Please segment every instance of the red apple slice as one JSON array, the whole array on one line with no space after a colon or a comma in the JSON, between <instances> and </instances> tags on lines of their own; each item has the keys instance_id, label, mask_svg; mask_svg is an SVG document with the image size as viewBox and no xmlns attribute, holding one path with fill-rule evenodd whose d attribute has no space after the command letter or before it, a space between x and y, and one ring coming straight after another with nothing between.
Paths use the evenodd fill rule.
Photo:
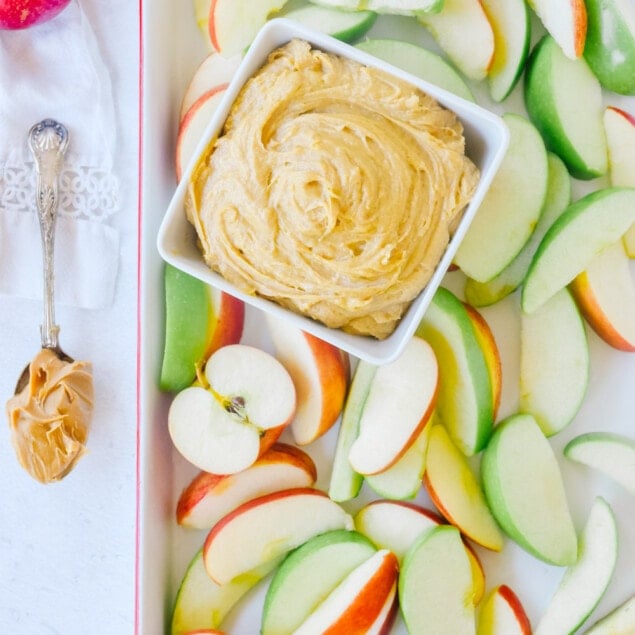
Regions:
<instances>
[{"instance_id":1,"label":"red apple slice","mask_svg":"<svg viewBox=\"0 0 635 635\"><path fill-rule=\"evenodd\" d=\"M291 325L268 316L267 322L274 345L276 357L281 361L293 379L297 396L297 407L295 417L291 424L291 429L295 442L299 445L305 445L314 441L328 431L338 419L343 407L347 386L347 369L338 348L296 328Z\"/></svg>"},{"instance_id":2,"label":"red apple slice","mask_svg":"<svg viewBox=\"0 0 635 635\"><path fill-rule=\"evenodd\" d=\"M375 474L386 470L398 460L414 442L429 419L436 403L439 375L436 357L430 345L423 339L415 336L410 341L397 361L379 367L375 374L361 414L358 437L350 448L349 460L354 470L361 474Z\"/></svg>"},{"instance_id":3,"label":"red apple slice","mask_svg":"<svg viewBox=\"0 0 635 635\"><path fill-rule=\"evenodd\" d=\"M205 130L218 106L227 87L226 83L209 89L192 104L180 123L176 144L175 168L177 181L181 179L184 170L194 155L196 149L204 134Z\"/></svg>"},{"instance_id":4,"label":"red apple slice","mask_svg":"<svg viewBox=\"0 0 635 635\"><path fill-rule=\"evenodd\" d=\"M221 348L210 357L205 367L205 385L188 388L177 394L170 407L168 415L168 427L175 447L189 461L204 471L220 474L232 474L249 467L275 440L283 427L291 421L295 408L295 390L291 378L280 362L267 353L251 346L236 344ZM263 441L271 431L269 438L269 445L263 448Z\"/></svg>"},{"instance_id":5,"label":"red apple slice","mask_svg":"<svg viewBox=\"0 0 635 635\"><path fill-rule=\"evenodd\" d=\"M176 512L177 522L183 526L199 529L210 529L224 516L242 504L257 497L280 490L298 487L310 487L315 483L317 476L316 467L311 457L301 450L292 446L280 443L275 444L250 467L236 474L230 475L219 475L202 472L197 475L182 493L177 504Z\"/></svg>"},{"instance_id":6,"label":"red apple slice","mask_svg":"<svg viewBox=\"0 0 635 635\"><path fill-rule=\"evenodd\" d=\"M380 550L352 571L327 597L303 623L294 631L294 635L313 635L317 633L330 633L334 635L349 635L353 633L379 633L390 612L396 598L398 563L395 555L387 550Z\"/></svg>"},{"instance_id":7,"label":"red apple slice","mask_svg":"<svg viewBox=\"0 0 635 635\"><path fill-rule=\"evenodd\" d=\"M587 27L587 14L584 0L528 0L529 4L542 22L545 28L559 45L566 56L572 59L580 57L584 50Z\"/></svg>"},{"instance_id":8,"label":"red apple slice","mask_svg":"<svg viewBox=\"0 0 635 635\"><path fill-rule=\"evenodd\" d=\"M516 594L506 585L499 585L493 589L484 603L481 610L478 623L478 635L531 635L531 625L524 609Z\"/></svg>"},{"instance_id":9,"label":"red apple slice","mask_svg":"<svg viewBox=\"0 0 635 635\"><path fill-rule=\"evenodd\" d=\"M242 505L225 517L213 527L208 535L203 548L205 567L212 579L221 585L267 562L282 556L318 534L335 529L353 529L352 518L336 503L330 500L326 494L318 490L303 488L296 488L277 492L257 498Z\"/></svg>"}]
</instances>

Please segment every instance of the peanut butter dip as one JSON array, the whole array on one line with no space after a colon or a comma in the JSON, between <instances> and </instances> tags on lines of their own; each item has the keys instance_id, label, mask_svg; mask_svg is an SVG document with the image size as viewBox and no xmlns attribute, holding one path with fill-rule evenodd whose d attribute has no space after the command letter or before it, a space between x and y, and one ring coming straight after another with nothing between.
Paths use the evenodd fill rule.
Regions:
<instances>
[{"instance_id":1,"label":"peanut butter dip","mask_svg":"<svg viewBox=\"0 0 635 635\"><path fill-rule=\"evenodd\" d=\"M262 296L332 327L385 339L394 329L403 313L430 279L477 184L479 171L465 155L463 129L456 115L413 86L382 71L312 48L307 42L295 40L271 53L267 63L246 83L233 106L222 131L193 173L186 199L187 216L196 229L206 264L245 292Z\"/></svg>"},{"instance_id":2,"label":"peanut butter dip","mask_svg":"<svg viewBox=\"0 0 635 635\"><path fill-rule=\"evenodd\" d=\"M43 348L30 363L30 380L20 393L11 398L6 406L13 443L19 462L32 477L43 483L60 480L69 472L85 451L85 446L93 405L93 384L90 364L85 362L68 362L60 360L53 351Z\"/></svg>"}]
</instances>

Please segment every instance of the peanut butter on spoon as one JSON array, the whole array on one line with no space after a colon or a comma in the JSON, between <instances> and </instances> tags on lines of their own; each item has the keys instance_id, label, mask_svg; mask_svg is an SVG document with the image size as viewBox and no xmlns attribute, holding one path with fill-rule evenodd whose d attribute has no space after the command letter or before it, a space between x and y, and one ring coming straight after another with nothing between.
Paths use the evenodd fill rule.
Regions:
<instances>
[{"instance_id":1,"label":"peanut butter on spoon","mask_svg":"<svg viewBox=\"0 0 635 635\"><path fill-rule=\"evenodd\" d=\"M59 327L55 325L54 312L53 255L55 223L58 203L57 182L68 140L68 133L64 126L53 120L47 119L31 127L28 143L35 159L37 175L37 190L36 203L42 239L44 283L44 320L41 328L42 348L24 370L18 380L14 396L8 400L6 407L13 444L20 463L32 477L43 483L60 480L69 473L84 452L93 406L94 395L91 363L74 360L62 351L58 342Z\"/></svg>"}]
</instances>

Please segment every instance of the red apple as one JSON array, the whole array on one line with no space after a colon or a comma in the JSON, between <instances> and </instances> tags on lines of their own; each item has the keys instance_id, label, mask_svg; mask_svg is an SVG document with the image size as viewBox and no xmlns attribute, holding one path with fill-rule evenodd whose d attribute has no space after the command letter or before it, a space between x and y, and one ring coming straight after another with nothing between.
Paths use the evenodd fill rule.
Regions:
<instances>
[{"instance_id":1,"label":"red apple","mask_svg":"<svg viewBox=\"0 0 635 635\"><path fill-rule=\"evenodd\" d=\"M57 15L69 4L70 0L0 0L0 29L13 30L27 28L34 25L48 21Z\"/></svg>"}]
</instances>

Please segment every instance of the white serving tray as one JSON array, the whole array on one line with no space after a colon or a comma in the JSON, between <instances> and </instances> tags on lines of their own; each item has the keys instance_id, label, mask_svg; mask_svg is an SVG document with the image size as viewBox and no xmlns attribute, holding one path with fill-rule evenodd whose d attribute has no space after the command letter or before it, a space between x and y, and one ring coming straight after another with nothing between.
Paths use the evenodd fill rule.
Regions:
<instances>
[{"instance_id":1,"label":"white serving tray","mask_svg":"<svg viewBox=\"0 0 635 635\"><path fill-rule=\"evenodd\" d=\"M181 97L193 72L207 51L195 23L190 0L142 0L143 49L143 117L140 240L138 448L138 502L135 633L145 635L168 634L172 604L187 563L203 542L205 533L178 528L173 516L178 495L196 471L173 451L166 427L166 415L169 398L156 389L162 354L163 307L162 286L163 264L156 248L157 231L176 187L174 172L174 148ZM569 439L584 432L601 428L635 436L635 354L620 353L608 347L589 331L592 364L589 394L575 421L551 441L558 454ZM635 562L635 499L600 475L562 459L561 464L576 526L581 529L595 495L604 495L616 513L620 535L619 558L613 581L587 625L635 593L633 566ZM564 570L541 563L508 541L503 554L493 554L477 547L487 574L487 590L502 582L511 586L521 599L534 626L546 606ZM499 418L513 413L517 398L518 332L516 295L484 311L501 349L503 361L503 398ZM222 626L229 635L253 635L259 631L260 611L266 587L262 584L240 603ZM431 40L420 41L420 29L413 29L407 19L380 17L370 34L404 39L436 49ZM335 427L326 437L307 448L317 462L319 474L318 486L328 486L328 467L337 432ZM478 101L499 113L509 110L524 113L520 86L503 106L490 103L485 86L472 86ZM259 311L248 308L245 340L268 348ZM612 96L608 102L635 112L635 99ZM457 292L461 287L461 273L448 274L443 283ZM353 512L373 496L365 487L361 497L348 508ZM600 183L576 184L577 196ZM393 632L405 634L405 628L398 621ZM416 501L432 506L423 492Z\"/></svg>"}]
</instances>

